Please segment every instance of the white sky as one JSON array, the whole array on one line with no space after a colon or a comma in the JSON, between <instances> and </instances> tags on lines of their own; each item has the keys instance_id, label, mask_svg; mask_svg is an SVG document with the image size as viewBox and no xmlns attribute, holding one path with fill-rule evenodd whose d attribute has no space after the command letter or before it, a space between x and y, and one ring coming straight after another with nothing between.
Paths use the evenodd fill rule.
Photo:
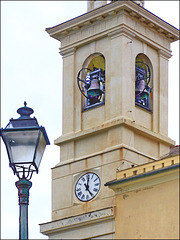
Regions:
<instances>
[{"instance_id":1,"label":"white sky","mask_svg":"<svg viewBox=\"0 0 180 240\"><path fill-rule=\"evenodd\" d=\"M1 1L1 114L1 125L4 129L11 117L15 118L19 117L16 111L26 101L28 106L34 109L34 114L40 125L45 127L51 143L46 149L40 168L39 174L34 174L32 178L33 187L30 189L29 222L29 239L46 239L48 238L40 233L38 224L51 221L51 168L59 162L59 147L53 145L54 140L61 135L61 94L62 62L59 50L60 45L58 41L52 38L46 33L45 28L54 26L82 14L86 12L87 6L86 1ZM18 239L19 227L19 218L18 191L15 185L17 178L9 167L7 155L4 144L2 142L1 165L1 239ZM169 62L169 136L179 144L179 48L179 42L174 42L171 47L173 56ZM179 28L179 0L174 1L145 1L145 8L177 28Z\"/></svg>"}]
</instances>

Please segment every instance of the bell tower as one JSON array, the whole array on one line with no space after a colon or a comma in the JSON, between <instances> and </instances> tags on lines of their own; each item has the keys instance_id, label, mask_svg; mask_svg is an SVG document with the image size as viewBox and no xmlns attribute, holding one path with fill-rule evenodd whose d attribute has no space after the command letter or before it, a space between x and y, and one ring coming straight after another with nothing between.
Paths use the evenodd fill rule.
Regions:
<instances>
[{"instance_id":1,"label":"bell tower","mask_svg":"<svg viewBox=\"0 0 180 240\"><path fill-rule=\"evenodd\" d=\"M41 225L41 232L52 238L72 239L105 238L113 239L115 231L114 221L115 217L115 204L114 192L110 189L105 187L104 184L116 178L116 170L129 168L158 160L161 156L169 152L169 148L175 144L168 136L168 60L171 56L170 44L180 38L178 30L144 8L144 1L95 1L87 1L88 9L87 13L51 28L46 29L50 36L61 42L60 53L63 59L63 129L62 136L55 140L55 144L60 146L60 161L52 170L52 221Z\"/></svg>"}]
</instances>

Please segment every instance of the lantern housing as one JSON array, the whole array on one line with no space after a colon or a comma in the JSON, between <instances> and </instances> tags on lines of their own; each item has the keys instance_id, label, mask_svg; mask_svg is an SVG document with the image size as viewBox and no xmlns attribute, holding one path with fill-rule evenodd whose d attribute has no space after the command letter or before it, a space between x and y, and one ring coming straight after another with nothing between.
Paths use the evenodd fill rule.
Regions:
<instances>
[{"instance_id":1,"label":"lantern housing","mask_svg":"<svg viewBox=\"0 0 180 240\"><path fill-rule=\"evenodd\" d=\"M6 127L1 129L0 133L5 144L7 150L9 161L9 165L12 169L15 175L17 175L19 179L31 179L34 170L37 174L46 145L50 144L47 134L44 127L40 126L39 125L36 118L31 118L30 116L34 111L30 108L26 106L26 102L24 102L24 107L18 109L17 111L21 116L17 119L12 118Z\"/></svg>"}]
</instances>

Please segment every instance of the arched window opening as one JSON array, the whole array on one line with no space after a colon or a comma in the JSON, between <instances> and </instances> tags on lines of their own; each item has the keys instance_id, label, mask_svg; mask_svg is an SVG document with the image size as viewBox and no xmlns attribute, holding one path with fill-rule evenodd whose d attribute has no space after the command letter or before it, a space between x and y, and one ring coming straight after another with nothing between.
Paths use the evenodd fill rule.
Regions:
<instances>
[{"instance_id":1,"label":"arched window opening","mask_svg":"<svg viewBox=\"0 0 180 240\"><path fill-rule=\"evenodd\" d=\"M83 107L84 110L101 105L105 103L105 59L103 55L99 53L95 53L91 55L84 61L84 63L82 69L80 70L78 74L77 79L78 86L83 96L84 96Z\"/></svg>"},{"instance_id":2,"label":"arched window opening","mask_svg":"<svg viewBox=\"0 0 180 240\"><path fill-rule=\"evenodd\" d=\"M152 65L149 59L144 54L140 54L136 57L135 70L135 104L147 110L152 111Z\"/></svg>"}]
</instances>

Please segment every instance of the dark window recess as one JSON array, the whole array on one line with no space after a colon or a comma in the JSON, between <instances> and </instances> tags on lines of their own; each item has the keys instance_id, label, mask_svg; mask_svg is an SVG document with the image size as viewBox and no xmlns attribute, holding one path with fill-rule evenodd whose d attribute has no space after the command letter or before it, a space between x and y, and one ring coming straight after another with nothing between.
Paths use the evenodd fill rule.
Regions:
<instances>
[{"instance_id":1,"label":"dark window recess","mask_svg":"<svg viewBox=\"0 0 180 240\"><path fill-rule=\"evenodd\" d=\"M142 107L147 110L151 110L152 90L153 89L149 86L151 79L151 71L149 65L141 60L142 59L138 58L136 59L135 72L135 102L138 106Z\"/></svg>"},{"instance_id":2,"label":"dark window recess","mask_svg":"<svg viewBox=\"0 0 180 240\"><path fill-rule=\"evenodd\" d=\"M84 97L83 104L83 110L84 110L99 106L105 103L105 60L102 54L94 53L96 54L93 54L88 57L83 65L84 66L79 72L77 78L77 83L80 91Z\"/></svg>"}]
</instances>

